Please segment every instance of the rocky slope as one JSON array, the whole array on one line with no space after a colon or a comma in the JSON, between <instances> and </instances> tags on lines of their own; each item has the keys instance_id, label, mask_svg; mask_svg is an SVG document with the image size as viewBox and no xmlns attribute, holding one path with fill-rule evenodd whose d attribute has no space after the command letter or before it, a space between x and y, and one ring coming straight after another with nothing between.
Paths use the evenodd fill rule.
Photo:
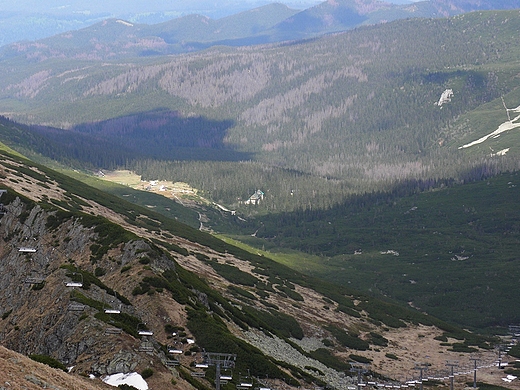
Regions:
<instances>
[{"instance_id":1,"label":"rocky slope","mask_svg":"<svg viewBox=\"0 0 520 390\"><path fill-rule=\"evenodd\" d=\"M308 283L291 281L267 259L260 265L226 250L218 250L169 231L165 223L132 209L124 215L104 205L106 201L65 189L58 176L25 160L4 154L0 162L1 189L8 189L0 199L7 211L0 219L0 341L3 346L25 355L35 354L49 356L72 368L70 375L75 378L91 375L97 378L119 372L154 372L147 380L149 388L211 388L211 380L192 376L199 371L194 365L202 359L203 351L236 354L235 380L248 369L254 377L273 378L267 385L277 387L282 379L292 386L330 385L340 389L355 381L346 362L371 362L366 379L376 381L407 380L418 374L413 369L418 362L426 361L436 371L444 370L446 360L460 360L461 366L470 364L468 356L453 348L457 342L436 326L411 320L388 327L389 316L378 320L362 295L340 295L350 300L350 308L316 290ZM492 362L497 354L482 341L483 348L473 347L483 362ZM93 388L104 385L97 379L75 388ZM169 346L183 349L183 354L171 354ZM41 375L40 365L33 367L30 375ZM154 333L147 336L138 334L144 328ZM108 308L121 310L121 314L105 312ZM1 360L6 364L13 359L8 357ZM469 377L459 375L461 383Z\"/></svg>"},{"instance_id":2,"label":"rocky slope","mask_svg":"<svg viewBox=\"0 0 520 390\"><path fill-rule=\"evenodd\" d=\"M2 389L22 389L33 390L45 388L54 389L72 389L70 388L85 390L106 390L112 388L98 380L91 380L77 376L73 376L61 370L54 369L44 364L34 361L23 355L0 346L0 385Z\"/></svg>"}]
</instances>

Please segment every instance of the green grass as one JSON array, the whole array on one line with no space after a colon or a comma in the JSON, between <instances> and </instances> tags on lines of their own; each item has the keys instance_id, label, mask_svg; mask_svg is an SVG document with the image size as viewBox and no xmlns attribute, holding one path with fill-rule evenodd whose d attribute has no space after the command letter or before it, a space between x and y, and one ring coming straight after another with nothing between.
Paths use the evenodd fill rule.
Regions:
<instances>
[{"instance_id":1,"label":"green grass","mask_svg":"<svg viewBox=\"0 0 520 390\"><path fill-rule=\"evenodd\" d=\"M287 248L278 248L274 246L269 250L263 249L247 244L246 242L256 241L257 246L262 246L263 242L262 240L251 240L246 237L236 236L228 236L224 234L215 234L216 237L229 244L256 255L263 256L273 260L278 263L296 270L303 273L307 271L315 272L321 270L321 272L325 272L327 270L327 266L321 263L324 259L323 257Z\"/></svg>"}]
</instances>

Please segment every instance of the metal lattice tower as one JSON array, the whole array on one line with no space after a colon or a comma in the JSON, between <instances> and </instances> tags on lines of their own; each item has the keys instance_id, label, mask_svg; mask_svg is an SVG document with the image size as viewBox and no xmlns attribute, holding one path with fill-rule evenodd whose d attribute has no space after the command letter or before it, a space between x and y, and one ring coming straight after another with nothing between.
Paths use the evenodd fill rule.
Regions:
<instances>
[{"instance_id":1,"label":"metal lattice tower","mask_svg":"<svg viewBox=\"0 0 520 390\"><path fill-rule=\"evenodd\" d=\"M207 352L203 352L203 357L204 363L210 366L215 366L216 372L216 377L215 382L216 386L216 390L220 390L221 368L226 369L230 369L235 367L236 354L216 353Z\"/></svg>"},{"instance_id":2,"label":"metal lattice tower","mask_svg":"<svg viewBox=\"0 0 520 390\"><path fill-rule=\"evenodd\" d=\"M416 363L414 369L414 370L418 370L420 373L419 382L420 390L423 390L423 374L428 368L428 363Z\"/></svg>"},{"instance_id":3,"label":"metal lattice tower","mask_svg":"<svg viewBox=\"0 0 520 390\"><path fill-rule=\"evenodd\" d=\"M474 367L473 369L474 373L473 388L476 389L477 387L477 364L480 360L480 358L476 357L470 357L470 360L474 362Z\"/></svg>"},{"instance_id":4,"label":"metal lattice tower","mask_svg":"<svg viewBox=\"0 0 520 390\"><path fill-rule=\"evenodd\" d=\"M367 364L361 363L351 363L351 367L350 371L353 372L357 373L357 390L361 390L361 386L362 382L361 377L362 379L362 374L366 373L368 371L367 368Z\"/></svg>"},{"instance_id":5,"label":"metal lattice tower","mask_svg":"<svg viewBox=\"0 0 520 390\"><path fill-rule=\"evenodd\" d=\"M450 379L450 390L454 390L454 367L457 367L458 365L458 361L449 361L449 359L446 363L446 366L451 367L451 372L449 377Z\"/></svg>"}]
</instances>

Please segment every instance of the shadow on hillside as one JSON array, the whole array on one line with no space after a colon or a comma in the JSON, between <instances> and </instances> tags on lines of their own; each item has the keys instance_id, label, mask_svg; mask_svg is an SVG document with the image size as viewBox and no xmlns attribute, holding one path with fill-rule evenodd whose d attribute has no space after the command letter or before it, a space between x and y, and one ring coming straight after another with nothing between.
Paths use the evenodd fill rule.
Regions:
<instances>
[{"instance_id":1,"label":"shadow on hillside","mask_svg":"<svg viewBox=\"0 0 520 390\"><path fill-rule=\"evenodd\" d=\"M230 145L225 143L225 138L229 129L233 127L235 123L231 120L212 120L201 116L193 117L183 117L177 112L166 110L155 110L111 119L103 121L80 124L65 132L57 129L39 128L38 131L50 137L54 142L71 151L70 157L97 165L96 161L103 160L102 156L117 156L132 160L137 159L189 160L239 161L252 159L250 154L237 151ZM81 143L81 150L72 151Z\"/></svg>"}]
</instances>

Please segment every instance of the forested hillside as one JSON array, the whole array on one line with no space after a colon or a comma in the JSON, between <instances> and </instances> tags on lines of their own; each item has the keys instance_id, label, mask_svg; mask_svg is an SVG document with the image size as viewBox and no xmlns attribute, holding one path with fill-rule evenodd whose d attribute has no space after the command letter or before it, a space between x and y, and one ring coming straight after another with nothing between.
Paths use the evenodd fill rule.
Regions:
<instances>
[{"instance_id":1,"label":"forested hillside","mask_svg":"<svg viewBox=\"0 0 520 390\"><path fill-rule=\"evenodd\" d=\"M386 188L393 183L408 179L476 177L518 167L518 148L514 108L520 103L517 74L519 11L492 11L462 15L451 19L405 20L301 42L234 49L218 48L184 56L101 63L84 60L51 60L34 63L4 60L0 65L7 76L0 81L3 113L12 119L64 128L67 132L40 128L39 132L62 145L54 155L55 159L78 159L90 166L105 168L126 167L137 171L149 180L160 178L190 182L214 200L232 205L260 187L268 196L264 205L272 210L331 206L342 201L344 194ZM460 149L499 128L504 123L510 126L508 130L475 145ZM180 170L178 160L250 161L246 164L184 162ZM101 146L92 149L72 139L86 136Z\"/></svg>"},{"instance_id":2,"label":"forested hillside","mask_svg":"<svg viewBox=\"0 0 520 390\"><path fill-rule=\"evenodd\" d=\"M505 328L520 321L520 306L513 292L519 278L517 249L520 238L520 174L507 173L476 182L462 185L445 182L427 182L403 184L392 191L351 197L343 204L326 211L312 210L270 215L240 222L231 233L238 239L259 249L280 254L302 251L315 257L301 256L301 261L290 261L291 266L303 272L378 295L388 296L446 320L466 327L491 330L498 326Z\"/></svg>"}]
</instances>

